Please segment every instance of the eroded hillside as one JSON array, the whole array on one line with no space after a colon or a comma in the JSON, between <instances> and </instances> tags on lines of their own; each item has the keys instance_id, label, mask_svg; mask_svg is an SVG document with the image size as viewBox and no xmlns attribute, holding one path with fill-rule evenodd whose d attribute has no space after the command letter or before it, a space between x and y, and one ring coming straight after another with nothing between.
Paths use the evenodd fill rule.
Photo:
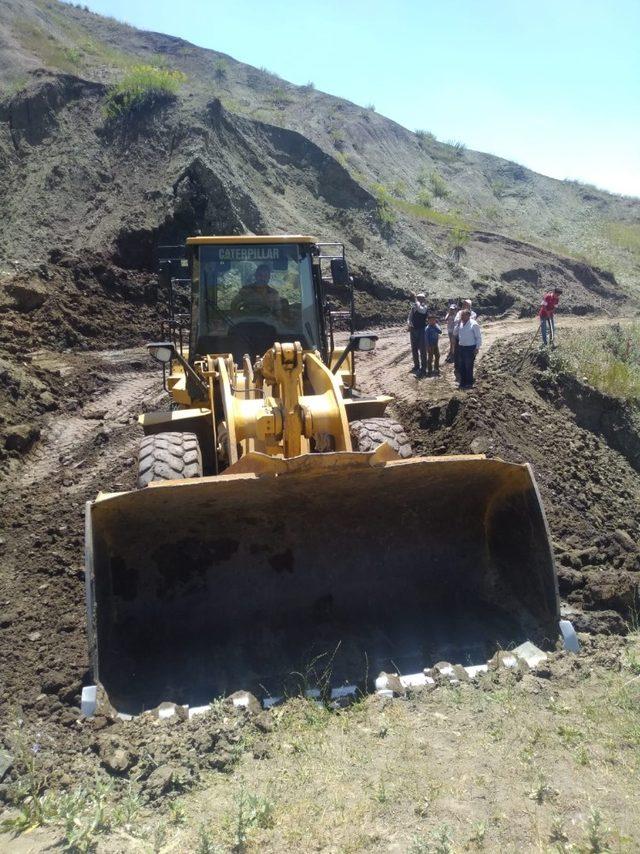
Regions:
<instances>
[{"instance_id":1,"label":"eroded hillside","mask_svg":"<svg viewBox=\"0 0 640 854\"><path fill-rule=\"evenodd\" d=\"M105 253L115 265L129 269L152 269L155 244L182 241L188 232L310 232L325 240L345 240L357 277L363 322L397 319L409 289L420 287L442 300L462 292L474 295L484 312L497 313L510 308L529 314L541 288L562 282L567 289L566 305L580 313L634 291L638 266L634 248L640 203L575 184L546 178L502 159L441 143L426 132L413 133L374 112L307 87L292 86L274 75L169 36L144 32L54 0L8 0L1 9L0 80L5 92L0 108L0 188L5 214L0 249L6 260L27 264L49 262L51 250L82 255L88 251ZM178 69L187 76L176 99L125 120L109 121L103 109L109 87L140 61ZM460 264L451 260L458 233L467 235Z\"/></svg>"}]
</instances>

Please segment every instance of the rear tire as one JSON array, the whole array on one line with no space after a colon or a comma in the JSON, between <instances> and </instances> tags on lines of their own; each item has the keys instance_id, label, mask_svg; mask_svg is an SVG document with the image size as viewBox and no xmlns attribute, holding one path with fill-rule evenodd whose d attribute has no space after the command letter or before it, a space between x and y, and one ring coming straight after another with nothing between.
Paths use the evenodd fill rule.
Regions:
<instances>
[{"instance_id":1,"label":"rear tire","mask_svg":"<svg viewBox=\"0 0 640 854\"><path fill-rule=\"evenodd\" d=\"M141 441L138 459L138 477L137 482L138 488L146 487L151 481L171 480L203 477L202 455L196 434L185 432L165 432L147 436Z\"/></svg>"},{"instance_id":2,"label":"rear tire","mask_svg":"<svg viewBox=\"0 0 640 854\"><path fill-rule=\"evenodd\" d=\"M413 453L410 441L402 425L393 419L385 417L377 417L352 421L349 426L354 450L365 452L372 451L385 442L403 458L410 458Z\"/></svg>"}]
</instances>

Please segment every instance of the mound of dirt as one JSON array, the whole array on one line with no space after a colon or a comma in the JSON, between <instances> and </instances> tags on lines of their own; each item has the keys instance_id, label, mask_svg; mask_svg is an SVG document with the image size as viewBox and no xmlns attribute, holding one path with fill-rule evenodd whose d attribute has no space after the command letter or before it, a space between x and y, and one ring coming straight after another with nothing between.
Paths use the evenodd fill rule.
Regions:
<instances>
[{"instance_id":1,"label":"mound of dirt","mask_svg":"<svg viewBox=\"0 0 640 854\"><path fill-rule=\"evenodd\" d=\"M54 352L82 351L140 343L158 337L159 309L157 286L149 274L119 269L101 255L68 256L55 249L50 253L48 262L34 267L19 265L11 272L0 272L0 461L27 452L40 434L42 418L48 413L76 408L80 399L86 399L100 381L89 372L75 372L74 382L67 376L70 370L64 357L56 358Z\"/></svg>"},{"instance_id":2,"label":"mound of dirt","mask_svg":"<svg viewBox=\"0 0 640 854\"><path fill-rule=\"evenodd\" d=\"M621 617L631 619L640 603L640 510L637 473L631 460L621 453L621 437L579 426L578 422L594 427L566 404L568 376L552 374L544 355L535 354L523 360L523 352L527 342L524 336L499 342L486 354L479 369L477 386L469 393L455 392L448 401L435 406L431 401L415 406L400 402L400 413L417 450L423 454L482 453L515 462L530 462L541 490L558 565L560 591L566 602L566 613L574 615L582 631L625 631Z\"/></svg>"}]
</instances>

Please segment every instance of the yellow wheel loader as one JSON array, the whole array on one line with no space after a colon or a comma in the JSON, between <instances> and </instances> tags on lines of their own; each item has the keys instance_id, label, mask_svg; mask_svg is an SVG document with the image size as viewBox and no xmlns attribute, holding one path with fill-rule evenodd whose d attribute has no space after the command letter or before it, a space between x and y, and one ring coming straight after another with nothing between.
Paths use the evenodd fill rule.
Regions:
<instances>
[{"instance_id":1,"label":"yellow wheel loader","mask_svg":"<svg viewBox=\"0 0 640 854\"><path fill-rule=\"evenodd\" d=\"M374 348L376 335L353 332L353 293L342 246L298 236L193 237L186 240L191 291L188 342L173 314L166 339L147 347L161 365L172 408L143 414L137 490L97 496L86 511L86 569L90 651L94 676L118 711L132 714L167 701L197 706L244 688L264 700L302 690L340 691L344 686L368 687L379 671L412 674L443 659L468 665L485 661L497 650L530 640L542 646L557 642L560 601L545 515L530 467L477 456L414 458L403 427L385 415L390 396L366 397L356 391L355 354ZM342 288L350 303L350 333L339 346L334 326L340 313L329 309L326 291Z\"/></svg>"}]
</instances>

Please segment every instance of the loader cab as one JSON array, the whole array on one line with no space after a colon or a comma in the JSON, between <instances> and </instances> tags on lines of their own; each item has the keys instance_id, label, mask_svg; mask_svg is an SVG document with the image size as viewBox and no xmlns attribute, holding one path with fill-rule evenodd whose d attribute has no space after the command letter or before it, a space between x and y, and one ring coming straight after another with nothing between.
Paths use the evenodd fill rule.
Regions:
<instances>
[{"instance_id":1,"label":"loader cab","mask_svg":"<svg viewBox=\"0 0 640 854\"><path fill-rule=\"evenodd\" d=\"M238 365L246 352L253 358L263 355L275 342L300 341L304 350L319 350L324 356L326 347L320 278L314 261L318 253L314 238L303 236L277 236L267 237L246 236L242 237L192 237L187 240L192 287L190 343L190 358L213 354L231 353Z\"/></svg>"}]
</instances>

